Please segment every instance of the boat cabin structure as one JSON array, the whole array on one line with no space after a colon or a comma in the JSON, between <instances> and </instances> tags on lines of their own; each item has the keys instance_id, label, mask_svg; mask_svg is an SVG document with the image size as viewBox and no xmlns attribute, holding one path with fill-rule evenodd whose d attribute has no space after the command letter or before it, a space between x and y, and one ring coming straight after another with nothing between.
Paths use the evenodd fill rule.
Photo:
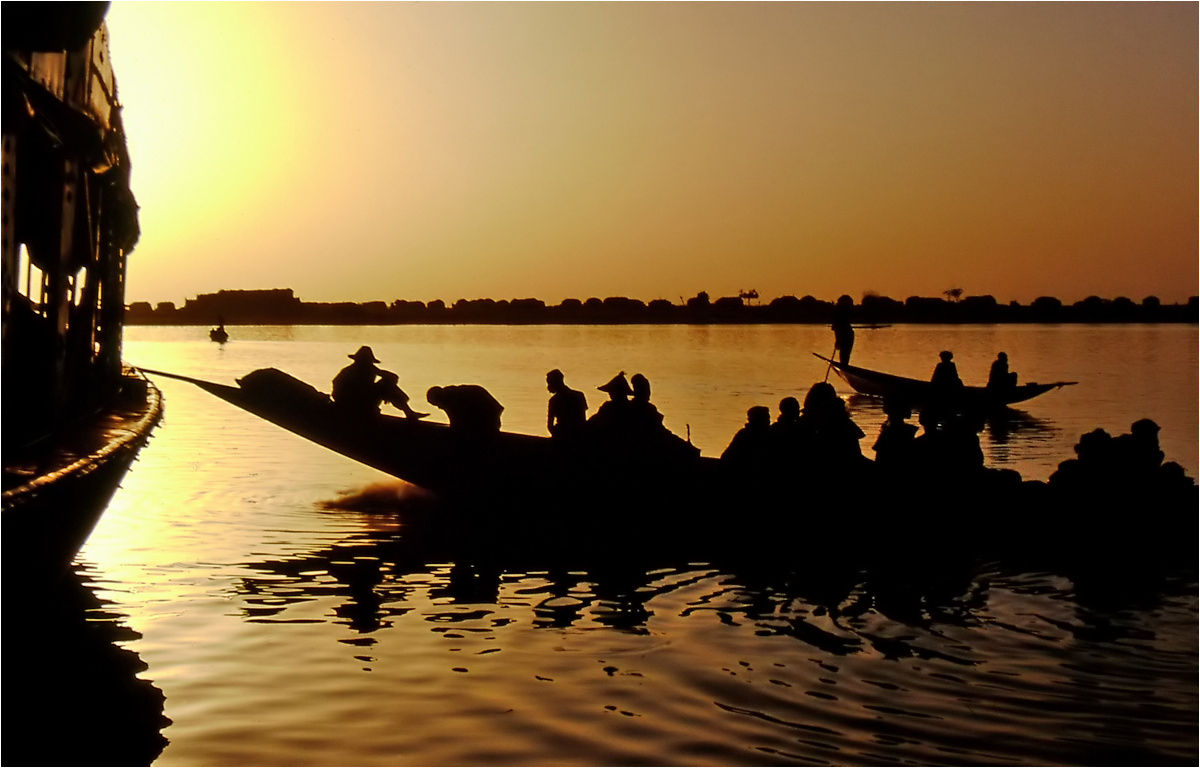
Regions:
<instances>
[{"instance_id":1,"label":"boat cabin structure","mask_svg":"<svg viewBox=\"0 0 1200 768\"><path fill-rule=\"evenodd\" d=\"M108 3L15 3L5 7L3 37L3 383L5 451L43 437L112 397L122 381L121 348L127 256L138 241L137 205L129 186L130 166L104 16Z\"/></svg>"},{"instance_id":2,"label":"boat cabin structure","mask_svg":"<svg viewBox=\"0 0 1200 768\"><path fill-rule=\"evenodd\" d=\"M161 397L151 383L121 362L127 258L139 239L137 205L129 185L131 167L104 20L108 3L11 3L4 7L2 119L3 409L3 561L6 574L65 570L92 528L161 415Z\"/></svg>"}]
</instances>

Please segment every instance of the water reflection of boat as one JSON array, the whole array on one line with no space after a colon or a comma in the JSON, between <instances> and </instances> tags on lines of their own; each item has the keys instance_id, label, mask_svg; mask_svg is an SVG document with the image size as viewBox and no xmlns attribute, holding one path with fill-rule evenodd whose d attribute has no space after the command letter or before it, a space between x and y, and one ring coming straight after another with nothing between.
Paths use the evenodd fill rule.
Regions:
<instances>
[{"instance_id":1,"label":"water reflection of boat","mask_svg":"<svg viewBox=\"0 0 1200 768\"><path fill-rule=\"evenodd\" d=\"M917 409L930 402L933 394L931 382L903 377L840 363L824 356L813 353L818 358L829 363L830 367L858 393L877 398L896 398ZM1007 388L991 388L975 386L965 386L960 396L966 408L973 411L986 412L1028 400L1064 386L1072 385L1077 382L1057 382L1049 384L1030 383Z\"/></svg>"},{"instance_id":2,"label":"water reflection of boat","mask_svg":"<svg viewBox=\"0 0 1200 768\"><path fill-rule=\"evenodd\" d=\"M127 256L138 240L137 204L129 188L130 167L103 17L108 3L31 3L5 7L3 137L3 355L4 441L3 520L5 569L27 575L31 569L65 567L89 532L162 411L158 391L143 377L122 366L121 353Z\"/></svg>"},{"instance_id":3,"label":"water reflection of boat","mask_svg":"<svg viewBox=\"0 0 1200 768\"><path fill-rule=\"evenodd\" d=\"M164 714L165 694L151 682L138 676L146 670L146 662L125 645L141 636L127 625L115 604L94 594L86 568L74 567L55 580L5 579L2 606L7 641L3 644L4 687L6 698L20 703L5 710L4 765L40 766L105 765L151 765L168 743L161 731L172 723Z\"/></svg>"}]
</instances>

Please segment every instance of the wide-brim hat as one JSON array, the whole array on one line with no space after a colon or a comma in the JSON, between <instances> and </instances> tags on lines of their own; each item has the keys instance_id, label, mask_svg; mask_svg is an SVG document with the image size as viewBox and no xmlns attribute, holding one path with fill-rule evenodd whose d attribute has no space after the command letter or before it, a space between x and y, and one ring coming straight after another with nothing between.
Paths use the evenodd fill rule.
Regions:
<instances>
[{"instance_id":1,"label":"wide-brim hat","mask_svg":"<svg viewBox=\"0 0 1200 768\"><path fill-rule=\"evenodd\" d=\"M608 382L597 387L598 390L611 394L624 394L629 397L634 392L625 377L623 370L615 376Z\"/></svg>"},{"instance_id":2,"label":"wide-brim hat","mask_svg":"<svg viewBox=\"0 0 1200 768\"><path fill-rule=\"evenodd\" d=\"M357 361L365 359L376 364L380 362L374 355L371 347L364 345L359 348L356 352L348 356L349 358Z\"/></svg>"}]
</instances>

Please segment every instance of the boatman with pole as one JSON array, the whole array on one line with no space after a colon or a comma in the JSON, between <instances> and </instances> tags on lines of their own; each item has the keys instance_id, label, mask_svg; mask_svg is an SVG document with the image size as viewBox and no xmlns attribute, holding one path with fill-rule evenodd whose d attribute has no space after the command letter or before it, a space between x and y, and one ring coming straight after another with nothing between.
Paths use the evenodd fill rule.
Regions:
<instances>
[{"instance_id":1,"label":"boatman with pole","mask_svg":"<svg viewBox=\"0 0 1200 768\"><path fill-rule=\"evenodd\" d=\"M843 365L849 364L854 343L855 335L853 326L851 322L851 311L853 307L853 299L848 295L841 295L835 305L832 326L835 336L835 349L838 353L839 362Z\"/></svg>"}]
</instances>

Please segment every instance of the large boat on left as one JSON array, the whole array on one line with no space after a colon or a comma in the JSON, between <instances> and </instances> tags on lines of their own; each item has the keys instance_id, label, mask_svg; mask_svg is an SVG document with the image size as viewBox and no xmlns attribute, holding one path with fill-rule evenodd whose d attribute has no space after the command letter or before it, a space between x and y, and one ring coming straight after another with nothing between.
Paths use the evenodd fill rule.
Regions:
<instances>
[{"instance_id":1,"label":"large boat on left","mask_svg":"<svg viewBox=\"0 0 1200 768\"><path fill-rule=\"evenodd\" d=\"M161 395L147 379L121 362L127 258L139 239L138 208L129 186L130 164L104 19L109 3L11 3L3 9L3 335L2 339L3 455L3 562L6 576L64 572L91 531L162 414Z\"/></svg>"}]
</instances>

